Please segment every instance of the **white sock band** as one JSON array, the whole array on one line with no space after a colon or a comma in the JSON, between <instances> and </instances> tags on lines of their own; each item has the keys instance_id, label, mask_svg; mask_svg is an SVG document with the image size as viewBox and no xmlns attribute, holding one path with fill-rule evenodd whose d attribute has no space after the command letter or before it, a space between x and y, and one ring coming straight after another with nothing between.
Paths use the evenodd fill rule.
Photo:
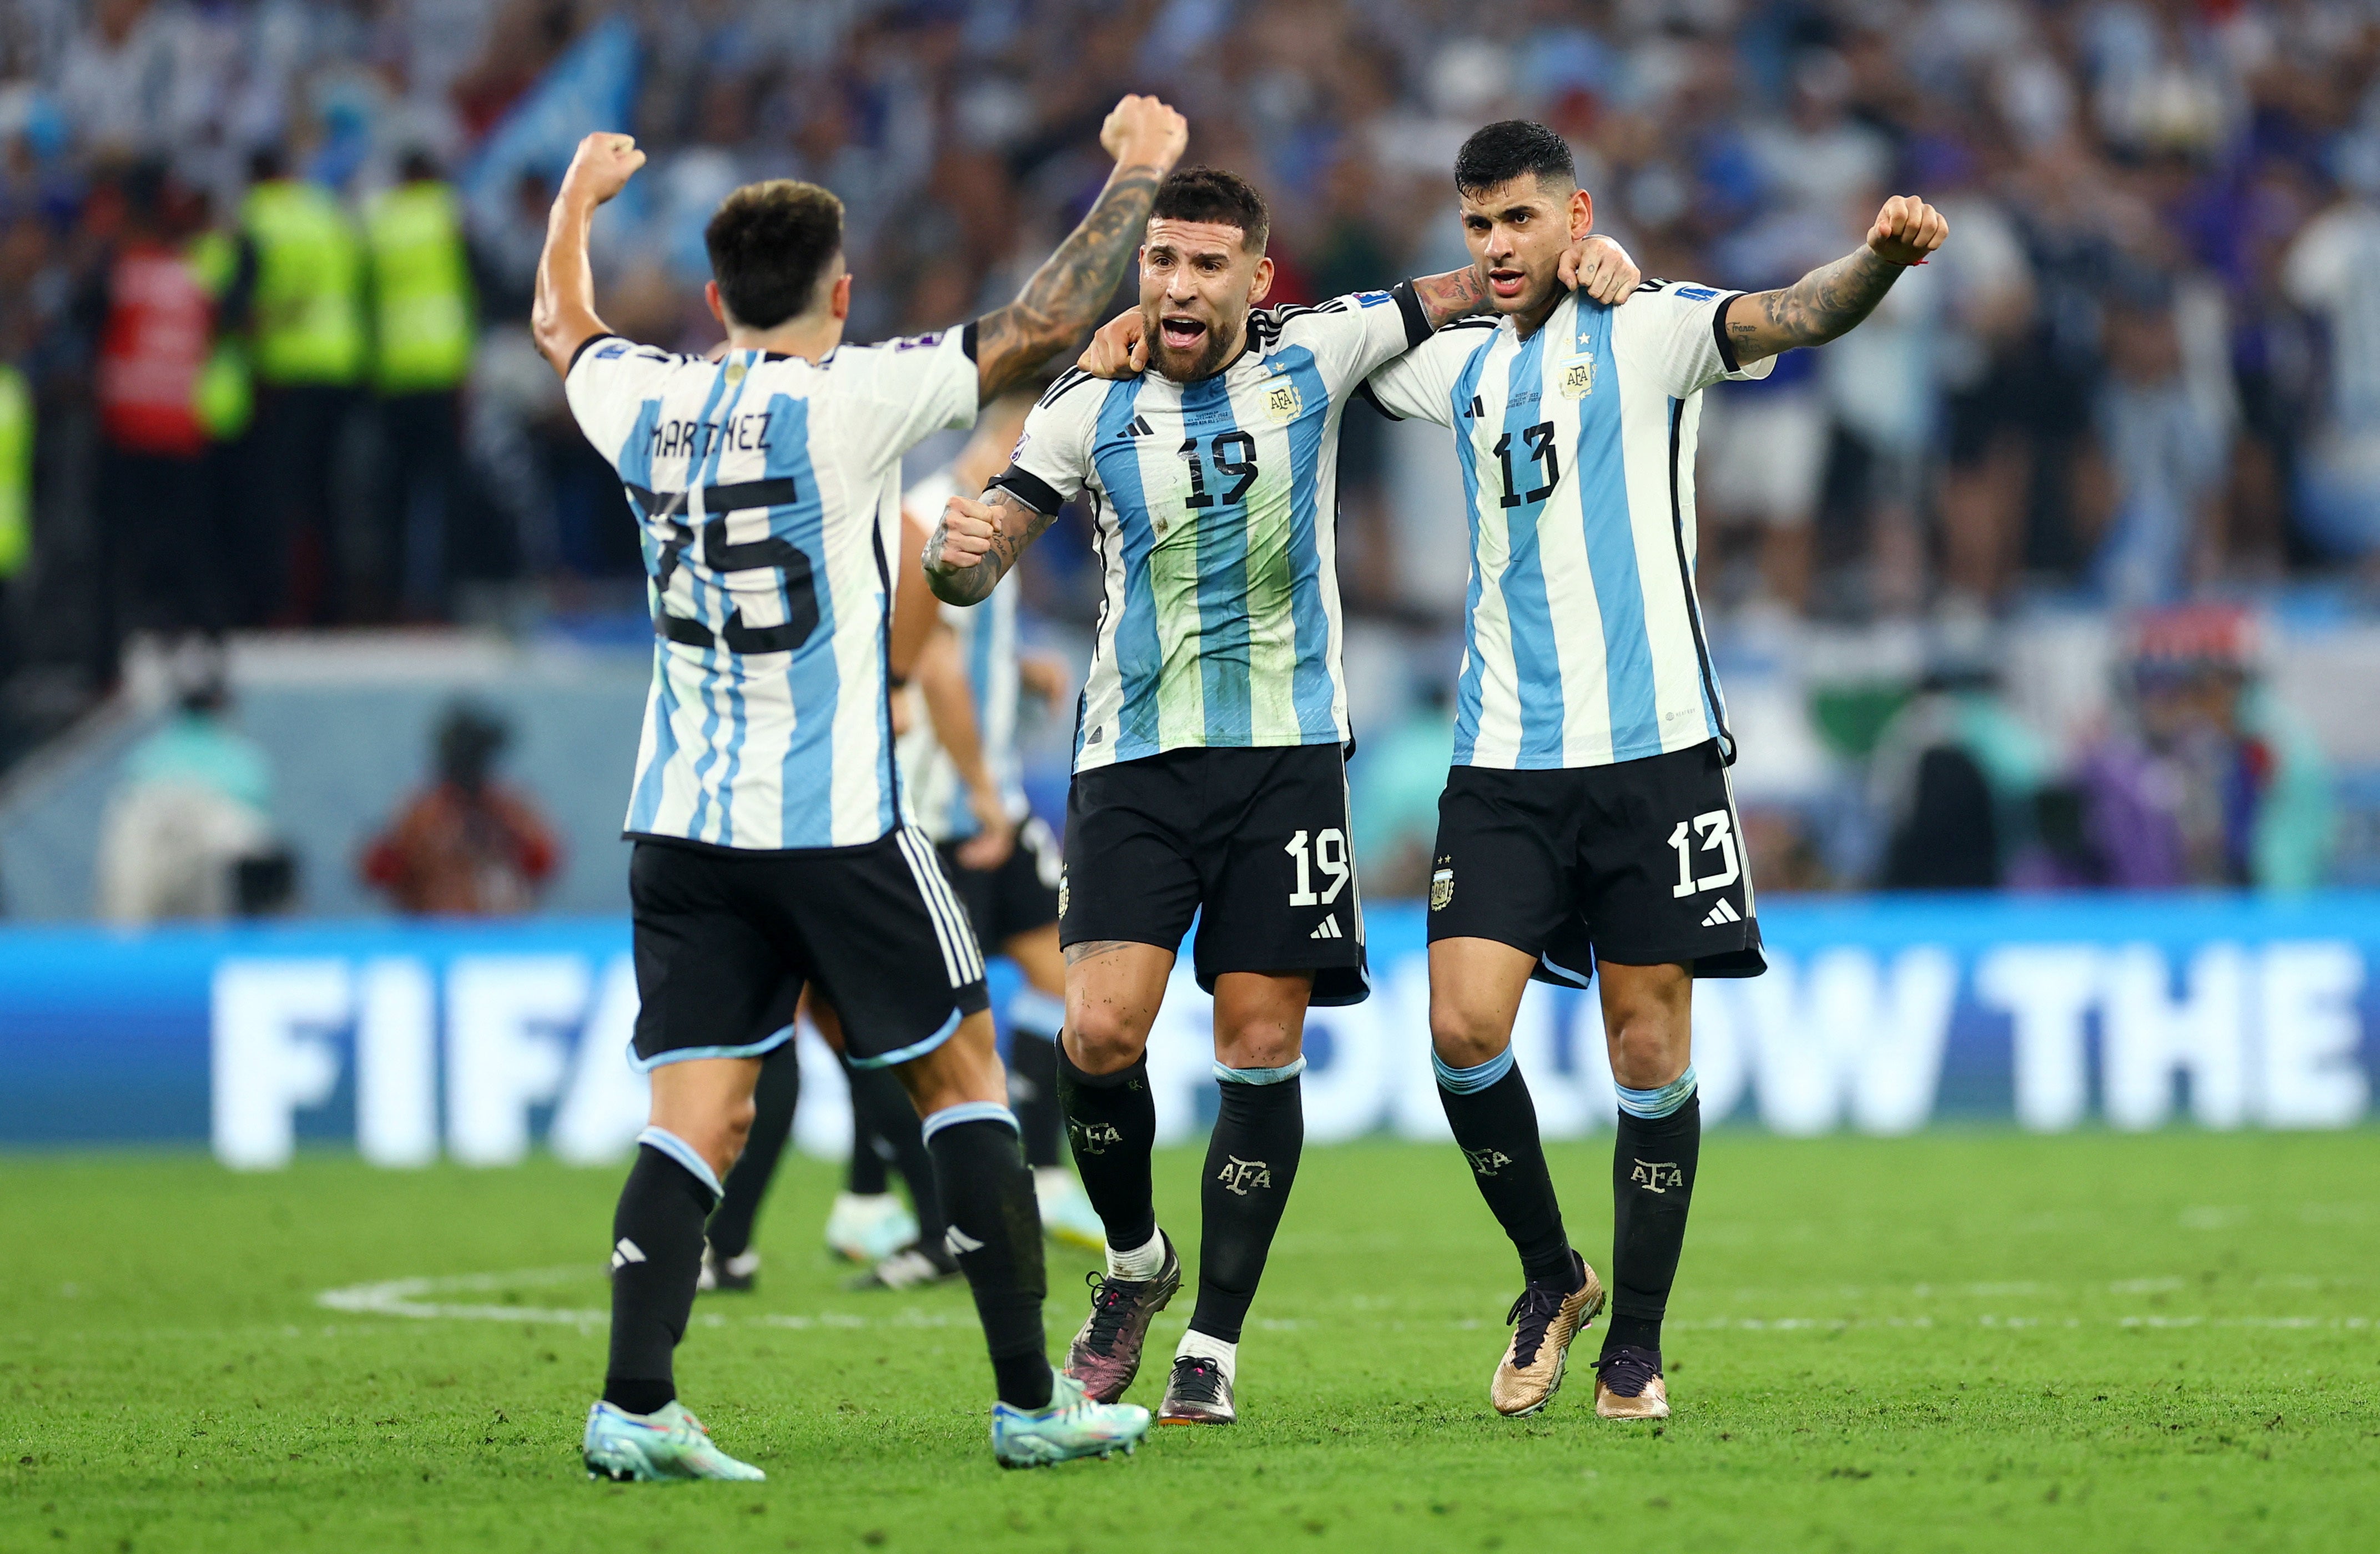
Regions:
<instances>
[{"instance_id":1,"label":"white sock band","mask_svg":"<svg viewBox=\"0 0 2380 1554\"><path fill-rule=\"evenodd\" d=\"M1110 1244L1105 1251L1108 1277L1123 1281L1143 1282L1156 1279L1163 1269L1165 1250L1163 1234L1160 1230L1141 1247L1121 1251Z\"/></svg>"},{"instance_id":2,"label":"white sock band","mask_svg":"<svg viewBox=\"0 0 2380 1554\"><path fill-rule=\"evenodd\" d=\"M1236 1343L1223 1341L1191 1329L1186 1330L1176 1351L1176 1358L1190 1357L1210 1359L1218 1366L1227 1384L1235 1384Z\"/></svg>"}]
</instances>

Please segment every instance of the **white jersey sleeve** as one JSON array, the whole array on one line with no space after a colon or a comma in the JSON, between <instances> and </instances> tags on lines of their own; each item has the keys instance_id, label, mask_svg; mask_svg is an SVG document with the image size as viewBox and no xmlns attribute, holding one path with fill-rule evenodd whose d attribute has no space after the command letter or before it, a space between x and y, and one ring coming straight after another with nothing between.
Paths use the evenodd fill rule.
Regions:
<instances>
[{"instance_id":1,"label":"white jersey sleeve","mask_svg":"<svg viewBox=\"0 0 2380 1554\"><path fill-rule=\"evenodd\" d=\"M1247 324L1251 339L1267 347L1303 346L1311 351L1325 385L1334 395L1363 381L1377 369L1428 340L1433 331L1410 280L1390 290L1349 294L1315 306L1286 306L1252 311Z\"/></svg>"},{"instance_id":2,"label":"white jersey sleeve","mask_svg":"<svg viewBox=\"0 0 2380 1554\"><path fill-rule=\"evenodd\" d=\"M832 401L849 443L888 465L935 431L972 427L980 404L979 375L973 353L974 325L962 330L891 340L872 346L838 347L822 364L834 391Z\"/></svg>"},{"instance_id":3,"label":"white jersey sleeve","mask_svg":"<svg viewBox=\"0 0 2380 1554\"><path fill-rule=\"evenodd\" d=\"M696 358L634 343L617 335L596 335L581 344L565 379L565 397L574 418L591 445L614 461L649 401L662 396L667 379L688 365L708 366Z\"/></svg>"},{"instance_id":4,"label":"white jersey sleeve","mask_svg":"<svg viewBox=\"0 0 2380 1554\"><path fill-rule=\"evenodd\" d=\"M1107 398L1108 382L1072 368L1052 384L1027 417L1009 467L993 482L1038 513L1051 516L1084 490L1092 473L1091 448L1100 410Z\"/></svg>"},{"instance_id":5,"label":"white jersey sleeve","mask_svg":"<svg viewBox=\"0 0 2380 1554\"><path fill-rule=\"evenodd\" d=\"M1492 343L1499 327L1497 320L1482 316L1454 321L1409 351L1376 370L1366 382L1363 393L1385 414L1395 419L1412 419L1452 427L1457 407L1452 401L1453 389L1474 356Z\"/></svg>"},{"instance_id":6,"label":"white jersey sleeve","mask_svg":"<svg viewBox=\"0 0 2380 1554\"><path fill-rule=\"evenodd\" d=\"M1682 398L1720 381L1746 381L1765 378L1774 370L1774 356L1741 366L1724 333L1726 303L1742 293L1686 283L1647 282L1613 311L1614 341L1652 364L1670 396Z\"/></svg>"}]
</instances>

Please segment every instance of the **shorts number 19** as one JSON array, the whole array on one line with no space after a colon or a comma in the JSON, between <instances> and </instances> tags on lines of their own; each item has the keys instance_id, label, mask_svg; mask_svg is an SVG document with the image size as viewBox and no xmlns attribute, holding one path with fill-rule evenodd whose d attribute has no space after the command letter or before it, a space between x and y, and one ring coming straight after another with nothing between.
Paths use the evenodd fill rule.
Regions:
<instances>
[{"instance_id":1,"label":"shorts number 19","mask_svg":"<svg viewBox=\"0 0 2380 1554\"><path fill-rule=\"evenodd\" d=\"M1334 827L1314 835L1309 856L1307 831L1298 830L1283 848L1293 859L1297 884L1287 900L1292 907L1334 904L1347 884L1352 873L1345 834ZM1328 890L1318 894L1312 888L1312 872L1317 868L1332 879Z\"/></svg>"}]
</instances>

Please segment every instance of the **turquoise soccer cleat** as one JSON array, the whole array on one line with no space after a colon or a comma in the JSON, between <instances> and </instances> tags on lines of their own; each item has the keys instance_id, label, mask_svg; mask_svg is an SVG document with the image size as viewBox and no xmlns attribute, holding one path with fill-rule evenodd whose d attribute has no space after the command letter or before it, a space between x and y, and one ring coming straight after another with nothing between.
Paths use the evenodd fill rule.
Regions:
<instances>
[{"instance_id":1,"label":"turquoise soccer cleat","mask_svg":"<svg viewBox=\"0 0 2380 1554\"><path fill-rule=\"evenodd\" d=\"M1099 1403L1087 1399L1081 1383L1061 1372L1054 1373L1051 1402L1042 1410L1022 1410L1003 1402L994 1405L990 1436L995 1457L1002 1468L1030 1468L1084 1457L1108 1457L1119 1450L1129 1455L1146 1435L1151 1419L1147 1409L1136 1404Z\"/></svg>"},{"instance_id":2,"label":"turquoise soccer cleat","mask_svg":"<svg viewBox=\"0 0 2380 1554\"><path fill-rule=\"evenodd\" d=\"M674 1400L650 1415L636 1415L600 1401L590 1409L581 1451L589 1476L620 1482L643 1482L700 1479L764 1482L767 1475L760 1469L730 1457L712 1443L702 1422Z\"/></svg>"},{"instance_id":3,"label":"turquoise soccer cleat","mask_svg":"<svg viewBox=\"0 0 2380 1554\"><path fill-rule=\"evenodd\" d=\"M1063 1167L1038 1168L1035 1172L1037 1203L1045 1233L1052 1240L1090 1251L1102 1251L1106 1244L1104 1224L1072 1172Z\"/></svg>"}]
</instances>

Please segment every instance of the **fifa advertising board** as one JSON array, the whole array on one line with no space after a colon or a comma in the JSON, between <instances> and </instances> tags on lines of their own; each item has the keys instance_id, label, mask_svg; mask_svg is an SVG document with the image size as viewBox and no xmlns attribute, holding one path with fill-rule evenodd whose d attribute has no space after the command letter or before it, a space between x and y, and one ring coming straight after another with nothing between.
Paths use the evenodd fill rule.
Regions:
<instances>
[{"instance_id":1,"label":"fifa advertising board","mask_svg":"<svg viewBox=\"0 0 2380 1554\"><path fill-rule=\"evenodd\" d=\"M1694 1053L1706 1120L1788 1134L1904 1134L1953 1118L2050 1132L2082 1127L2338 1128L2364 1121L2380 1069L2380 893L2326 893L2277 901L2235 896L1763 899L1770 971L1755 980L1702 982L1694 995ZM540 1149L589 1164L624 1157L646 1117L646 1082L626 1059L637 1001L625 921L540 920L515 924L286 926L122 931L26 928L0 931L0 1147L200 1143L237 1169L278 1168L300 1149L352 1149L382 1166L508 1165ZM1372 996L1309 1017L1305 1100L1308 1136L1319 1143L1378 1134L1435 1140L1447 1135L1428 1059L1423 914L1418 903L1367 909ZM1577 1137L1610 1126L1615 1104L1593 993L1533 985L1514 1034L1548 1136ZM1201 1135L1213 1111L1208 1004L1184 967L1167 1000L1149 1053L1161 1141ZM803 1035L799 1146L830 1157L848 1146L842 1073L815 1036ZM1014 985L1014 969L995 962L994 1007Z\"/></svg>"}]
</instances>

